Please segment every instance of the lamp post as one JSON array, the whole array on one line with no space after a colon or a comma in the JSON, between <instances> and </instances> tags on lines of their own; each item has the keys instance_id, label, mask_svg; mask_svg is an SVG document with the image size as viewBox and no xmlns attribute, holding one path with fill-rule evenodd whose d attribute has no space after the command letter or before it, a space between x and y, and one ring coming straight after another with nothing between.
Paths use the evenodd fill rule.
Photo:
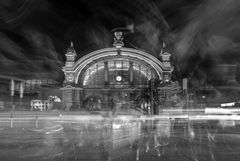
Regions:
<instances>
[{"instance_id":1,"label":"lamp post","mask_svg":"<svg viewBox=\"0 0 240 161\"><path fill-rule=\"evenodd\" d=\"M187 78L184 78L183 81L183 91L185 91L186 97L186 102L187 110L189 110L188 107L188 90L187 86L188 82Z\"/></svg>"},{"instance_id":2,"label":"lamp post","mask_svg":"<svg viewBox=\"0 0 240 161\"><path fill-rule=\"evenodd\" d=\"M15 83L13 79L11 79L10 85L11 99L11 105L13 108L13 98L14 94L15 90L14 92L15 88Z\"/></svg>"},{"instance_id":3,"label":"lamp post","mask_svg":"<svg viewBox=\"0 0 240 161\"><path fill-rule=\"evenodd\" d=\"M23 92L24 88L23 90L23 82L21 82L20 85L20 106L22 106L22 104Z\"/></svg>"}]
</instances>

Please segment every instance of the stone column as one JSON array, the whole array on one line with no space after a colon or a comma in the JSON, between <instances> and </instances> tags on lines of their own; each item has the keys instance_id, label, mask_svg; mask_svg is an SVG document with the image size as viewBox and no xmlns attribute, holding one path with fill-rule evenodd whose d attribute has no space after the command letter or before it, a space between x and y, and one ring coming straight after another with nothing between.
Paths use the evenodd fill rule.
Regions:
<instances>
[{"instance_id":1,"label":"stone column","mask_svg":"<svg viewBox=\"0 0 240 161\"><path fill-rule=\"evenodd\" d=\"M63 104L66 111L69 111L70 109L73 105L73 89L71 88L63 88L62 90L62 94Z\"/></svg>"},{"instance_id":2,"label":"stone column","mask_svg":"<svg viewBox=\"0 0 240 161\"><path fill-rule=\"evenodd\" d=\"M108 61L104 62L104 77L105 83L105 87L107 87L109 82L109 78L107 77L109 77L108 70L108 62L106 62Z\"/></svg>"},{"instance_id":3,"label":"stone column","mask_svg":"<svg viewBox=\"0 0 240 161\"><path fill-rule=\"evenodd\" d=\"M75 108L80 109L82 108L82 90L84 89L80 88L75 88L74 93L76 94L74 96Z\"/></svg>"},{"instance_id":4,"label":"stone column","mask_svg":"<svg viewBox=\"0 0 240 161\"><path fill-rule=\"evenodd\" d=\"M130 64L129 69L129 73L130 81L130 85L132 88L133 84L133 62L130 61L130 62L129 66Z\"/></svg>"}]
</instances>

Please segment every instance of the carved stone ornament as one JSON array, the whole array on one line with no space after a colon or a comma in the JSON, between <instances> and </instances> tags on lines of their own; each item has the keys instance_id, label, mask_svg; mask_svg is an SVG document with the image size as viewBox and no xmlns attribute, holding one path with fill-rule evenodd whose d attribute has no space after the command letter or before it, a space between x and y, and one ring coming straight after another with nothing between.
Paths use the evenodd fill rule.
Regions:
<instances>
[{"instance_id":1,"label":"carved stone ornament","mask_svg":"<svg viewBox=\"0 0 240 161\"><path fill-rule=\"evenodd\" d=\"M124 45L123 41L123 37L122 32L118 31L119 32L115 32L114 35L114 41L113 46L118 47L122 47Z\"/></svg>"},{"instance_id":2,"label":"carved stone ornament","mask_svg":"<svg viewBox=\"0 0 240 161\"><path fill-rule=\"evenodd\" d=\"M73 75L71 73L67 73L66 76L66 81L68 82L72 82L73 80Z\"/></svg>"},{"instance_id":3,"label":"carved stone ornament","mask_svg":"<svg viewBox=\"0 0 240 161\"><path fill-rule=\"evenodd\" d=\"M170 74L168 73L164 73L164 74L163 78L165 82L169 82L170 80Z\"/></svg>"}]
</instances>

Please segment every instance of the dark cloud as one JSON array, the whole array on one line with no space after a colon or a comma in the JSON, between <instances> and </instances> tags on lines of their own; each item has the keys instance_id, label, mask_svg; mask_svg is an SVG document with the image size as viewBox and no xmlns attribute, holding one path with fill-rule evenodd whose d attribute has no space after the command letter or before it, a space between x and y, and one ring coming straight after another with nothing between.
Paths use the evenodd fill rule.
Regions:
<instances>
[{"instance_id":1,"label":"dark cloud","mask_svg":"<svg viewBox=\"0 0 240 161\"><path fill-rule=\"evenodd\" d=\"M36 2L29 0L20 1L6 0L7 1L1 2L0 6L2 9L0 12L0 28L2 32L0 35L0 40L1 48L0 46L1 65L0 74L15 76L22 78L34 78L47 77L55 79L61 78L61 68L63 64L63 61L60 54L55 50L55 45L52 38L50 34L47 34L49 28L43 28L46 24L42 26L40 25L35 25L36 22L44 24L48 22L43 20L38 16L39 13L43 13L42 17L46 17L50 13L49 3L41 0Z\"/></svg>"},{"instance_id":2,"label":"dark cloud","mask_svg":"<svg viewBox=\"0 0 240 161\"><path fill-rule=\"evenodd\" d=\"M189 21L181 31L177 33L177 41L175 44L175 51L179 56L183 64L183 70L187 70L194 67L188 65L190 64L185 60L195 56L196 54L200 55L199 59L195 63L196 71L200 68L198 63L202 61L206 58L214 59L213 61L221 63L230 63L226 60L233 58L230 55L228 59L222 59L222 56L227 54L232 53L238 54L239 50L240 23L238 19L240 13L239 10L240 5L239 1L235 0L223 1L225 0L211 0L209 1L203 1L195 10L190 13L188 17ZM212 69L205 69L210 71ZM202 71L206 73L208 71Z\"/></svg>"},{"instance_id":3,"label":"dark cloud","mask_svg":"<svg viewBox=\"0 0 240 161\"><path fill-rule=\"evenodd\" d=\"M144 50L157 57L162 47L162 43L166 42L167 46L173 55L172 57L175 64L175 78L180 79L186 76L200 80L202 84L214 82L214 78L220 79L221 74L227 75L228 72L221 73L222 68L228 71L227 65L232 64L230 71L234 71L233 65L240 61L239 52L239 41L240 27L239 14L240 2L237 0L198 0L194 1L190 0L132 0L134 1L126 0L121 1L109 0L82 0L76 1L72 0L60 2L60 1L40 0L36 1L28 0L6 0L0 2L0 49L1 67L0 74L6 74L8 71L20 77L35 77L48 76L58 80L63 77L61 69L64 64L65 58L64 53L72 40L74 45L79 57L80 57L94 50L112 46L112 32L114 28L128 28L129 30L125 36L125 45L131 47ZM227 76L223 79L234 78L231 76ZM233 75L235 72L229 72Z\"/></svg>"}]
</instances>

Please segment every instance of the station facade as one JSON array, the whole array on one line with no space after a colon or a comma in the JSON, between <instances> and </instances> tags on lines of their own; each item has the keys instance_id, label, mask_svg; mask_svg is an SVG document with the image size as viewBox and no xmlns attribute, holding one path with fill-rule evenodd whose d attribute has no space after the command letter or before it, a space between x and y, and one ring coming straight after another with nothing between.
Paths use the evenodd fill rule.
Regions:
<instances>
[{"instance_id":1,"label":"station facade","mask_svg":"<svg viewBox=\"0 0 240 161\"><path fill-rule=\"evenodd\" d=\"M157 106L154 102L155 93L152 92L160 89L157 84L168 82L170 82L172 69L170 61L170 54L167 52L162 52L159 59L150 54L141 50L138 50L131 48L124 47L122 32L114 32L114 40L113 47L96 50L84 56L77 60L76 59L77 54L72 43L70 47L67 49L65 66L63 68L65 79L63 83L62 92L62 98L65 107L68 111L72 108L79 109L83 108L90 109L96 108L101 109L106 108L110 109L116 107L121 109L141 107L150 109L151 113L155 113Z\"/></svg>"}]
</instances>

